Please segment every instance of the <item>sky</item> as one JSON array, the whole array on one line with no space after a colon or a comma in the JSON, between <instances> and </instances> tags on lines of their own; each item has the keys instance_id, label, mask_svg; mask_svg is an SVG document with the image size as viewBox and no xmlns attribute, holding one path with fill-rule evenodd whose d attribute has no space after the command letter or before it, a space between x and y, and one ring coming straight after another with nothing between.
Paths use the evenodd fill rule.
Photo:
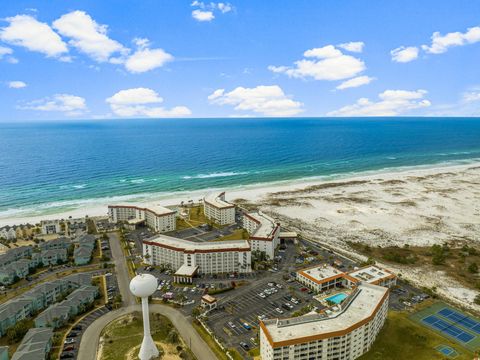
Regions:
<instances>
[{"instance_id":1,"label":"sky","mask_svg":"<svg viewBox=\"0 0 480 360\"><path fill-rule=\"evenodd\" d=\"M242 117L425 116L480 116L480 2L457 0L428 1L338 0L285 1L233 0L229 3L173 0L31 1L3 1L0 10L0 122L85 119L112 120L127 118Z\"/></svg>"}]
</instances>

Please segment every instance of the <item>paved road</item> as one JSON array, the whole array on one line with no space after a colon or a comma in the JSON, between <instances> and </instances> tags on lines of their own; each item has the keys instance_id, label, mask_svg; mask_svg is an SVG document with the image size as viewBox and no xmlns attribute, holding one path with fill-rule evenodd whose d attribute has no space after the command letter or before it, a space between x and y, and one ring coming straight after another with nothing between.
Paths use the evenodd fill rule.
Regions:
<instances>
[{"instance_id":1,"label":"paved road","mask_svg":"<svg viewBox=\"0 0 480 360\"><path fill-rule=\"evenodd\" d=\"M130 279L128 271L125 257L123 252L122 245L116 233L109 233L109 242L113 260L115 264L115 267L120 294L122 295L122 301L124 306L130 306L136 304L136 299L131 293L129 289L129 285Z\"/></svg>"},{"instance_id":2,"label":"paved road","mask_svg":"<svg viewBox=\"0 0 480 360\"><path fill-rule=\"evenodd\" d=\"M186 344L192 351L198 360L207 360L218 359L194 328L187 318L179 311L169 306L158 304L150 304L150 311L160 313L170 319L170 320L178 331L181 337L185 340ZM99 340L101 332L106 325L112 321L120 317L133 311L141 311L141 305L132 305L108 313L94 321L86 330L83 335L81 341L77 360L91 360L96 358L96 352L99 344Z\"/></svg>"}]
</instances>

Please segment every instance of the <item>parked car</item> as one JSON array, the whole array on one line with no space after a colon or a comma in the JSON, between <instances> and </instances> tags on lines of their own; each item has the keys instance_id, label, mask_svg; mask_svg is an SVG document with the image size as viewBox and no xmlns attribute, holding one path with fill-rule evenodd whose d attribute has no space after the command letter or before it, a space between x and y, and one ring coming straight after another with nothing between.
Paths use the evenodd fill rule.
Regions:
<instances>
[{"instance_id":1,"label":"parked car","mask_svg":"<svg viewBox=\"0 0 480 360\"><path fill-rule=\"evenodd\" d=\"M240 346L246 351L248 351L250 348L247 343L243 342L240 342Z\"/></svg>"},{"instance_id":2,"label":"parked car","mask_svg":"<svg viewBox=\"0 0 480 360\"><path fill-rule=\"evenodd\" d=\"M284 311L277 307L276 309L275 307L275 311L281 314L285 313L284 312Z\"/></svg>"}]
</instances>

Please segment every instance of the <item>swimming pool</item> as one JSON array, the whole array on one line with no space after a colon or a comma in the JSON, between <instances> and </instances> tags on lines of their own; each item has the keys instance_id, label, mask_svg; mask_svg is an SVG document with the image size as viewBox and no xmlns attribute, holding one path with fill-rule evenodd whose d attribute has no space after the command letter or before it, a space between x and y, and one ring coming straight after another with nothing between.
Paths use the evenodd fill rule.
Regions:
<instances>
[{"instance_id":1,"label":"swimming pool","mask_svg":"<svg viewBox=\"0 0 480 360\"><path fill-rule=\"evenodd\" d=\"M333 302L335 304L339 304L348 296L344 293L339 293L324 299L327 301Z\"/></svg>"}]
</instances>

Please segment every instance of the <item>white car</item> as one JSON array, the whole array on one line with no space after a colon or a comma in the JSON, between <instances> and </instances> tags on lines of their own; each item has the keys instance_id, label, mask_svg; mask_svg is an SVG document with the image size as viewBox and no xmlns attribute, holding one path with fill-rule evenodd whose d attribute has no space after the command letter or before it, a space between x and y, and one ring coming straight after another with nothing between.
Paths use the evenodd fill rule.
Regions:
<instances>
[{"instance_id":1,"label":"white car","mask_svg":"<svg viewBox=\"0 0 480 360\"><path fill-rule=\"evenodd\" d=\"M258 296L262 298L266 298L266 297L264 293L259 293Z\"/></svg>"},{"instance_id":2,"label":"white car","mask_svg":"<svg viewBox=\"0 0 480 360\"><path fill-rule=\"evenodd\" d=\"M276 309L275 307L275 311L281 314L285 313L284 312L283 310L277 307Z\"/></svg>"}]
</instances>

